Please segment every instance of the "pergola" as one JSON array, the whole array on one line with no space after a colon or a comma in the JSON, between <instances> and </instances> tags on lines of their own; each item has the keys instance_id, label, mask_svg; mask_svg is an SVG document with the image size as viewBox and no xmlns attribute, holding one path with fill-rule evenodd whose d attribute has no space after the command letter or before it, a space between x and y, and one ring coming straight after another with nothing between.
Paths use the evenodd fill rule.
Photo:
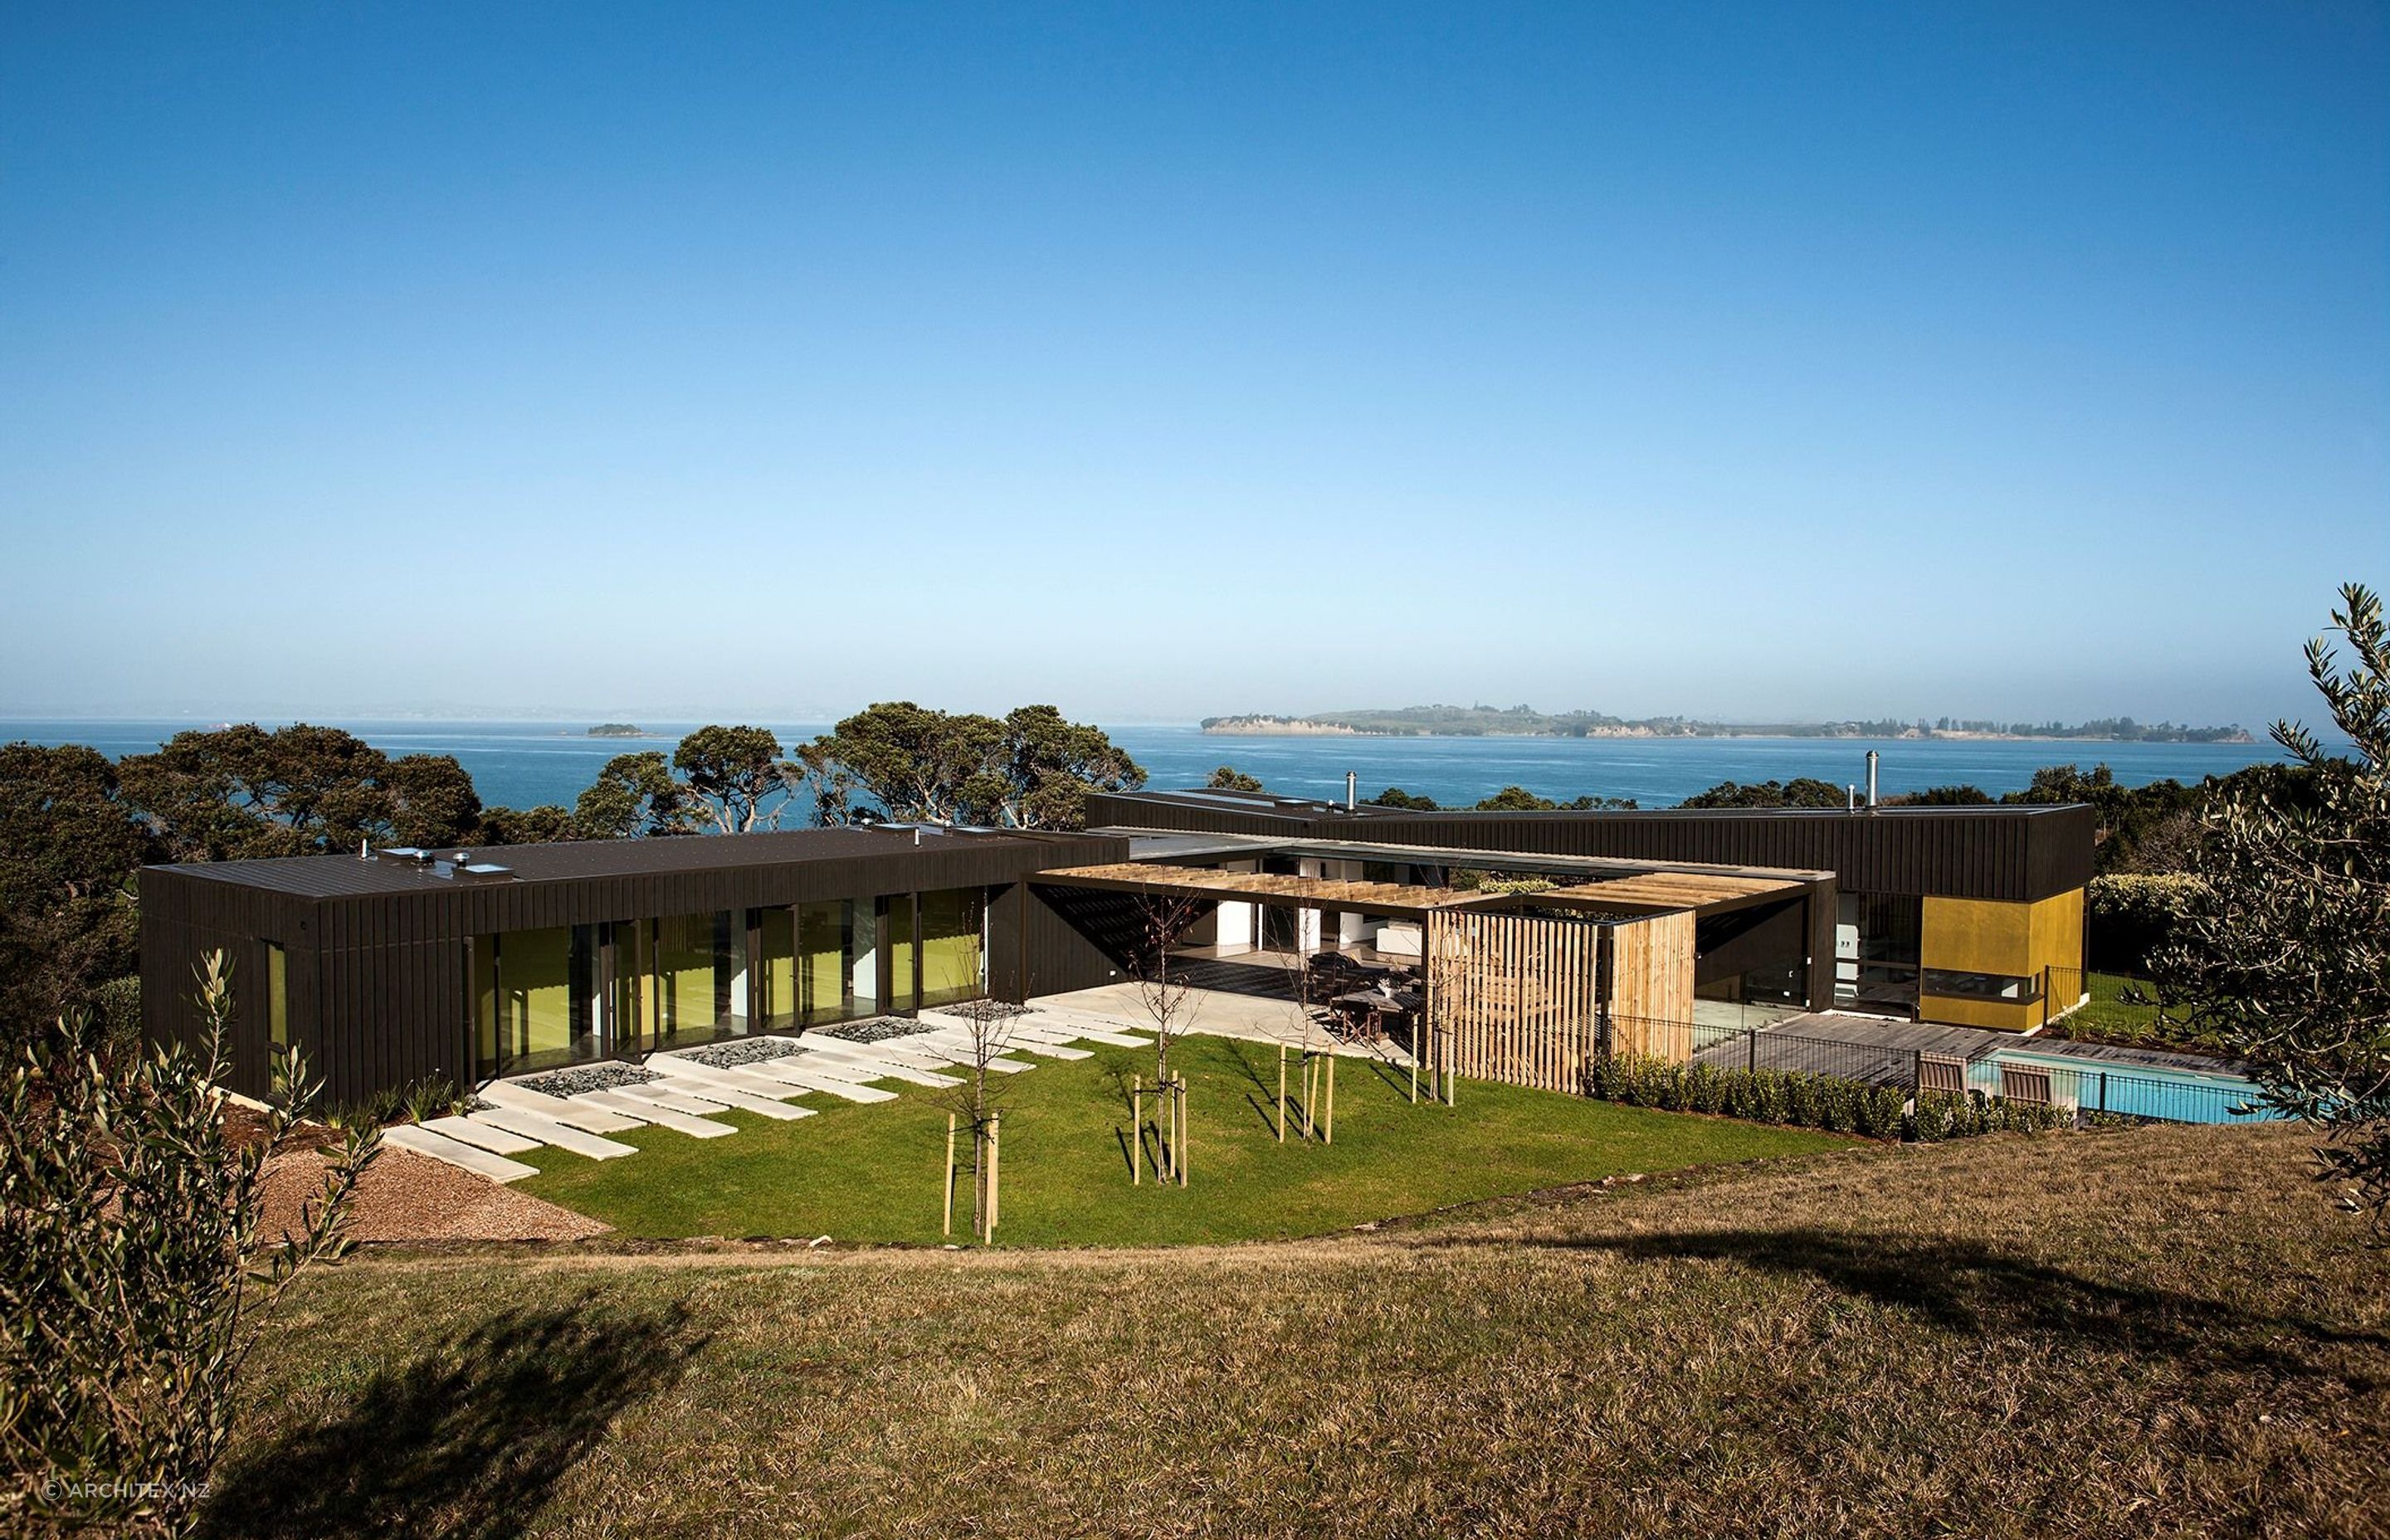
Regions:
<instances>
[{"instance_id":1,"label":"pergola","mask_svg":"<svg viewBox=\"0 0 2390 1540\"><path fill-rule=\"evenodd\" d=\"M1155 863L1117 863L1048 870L1035 875L1037 882L1114 892L1221 901L1253 902L1378 914L1422 920L1432 912L1474 907L1491 908L1549 907L1593 912L1612 911L1642 914L1689 910L1701 914L1720 913L1800 893L1815 875L1655 869L1579 884L1525 892L1481 892L1409 884L1233 871Z\"/></svg>"},{"instance_id":2,"label":"pergola","mask_svg":"<svg viewBox=\"0 0 2390 1540\"><path fill-rule=\"evenodd\" d=\"M1451 1074L1463 1074L1549 1089L1573 1090L1597 1051L1657 1052L1681 1059L1690 1050L1699 918L1803 897L1831 874L1772 869L1606 862L1582 869L1583 881L1532 892L1483 892L1420 885L1130 862L1051 869L1034 876L1035 883L1150 898L1268 905L1381 915L1422 923L1424 1028L1434 1077L1448 1098Z\"/></svg>"},{"instance_id":3,"label":"pergola","mask_svg":"<svg viewBox=\"0 0 2390 1540\"><path fill-rule=\"evenodd\" d=\"M1799 893L1808 885L1805 879L1670 871L1654 871L1518 895L1524 904L1560 907L1660 912L1689 909L1706 916Z\"/></svg>"},{"instance_id":4,"label":"pergola","mask_svg":"<svg viewBox=\"0 0 2390 1540\"><path fill-rule=\"evenodd\" d=\"M1158 864L1123 863L1047 870L1034 879L1042 883L1135 893L1356 911L1422 919L1432 911L1489 902L1506 896L1418 885L1228 871Z\"/></svg>"}]
</instances>

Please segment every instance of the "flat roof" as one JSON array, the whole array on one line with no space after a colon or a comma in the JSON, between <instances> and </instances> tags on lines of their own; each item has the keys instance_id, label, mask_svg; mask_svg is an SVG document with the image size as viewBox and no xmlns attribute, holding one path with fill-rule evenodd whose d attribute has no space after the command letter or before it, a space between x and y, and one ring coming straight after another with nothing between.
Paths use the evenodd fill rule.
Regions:
<instances>
[{"instance_id":1,"label":"flat roof","mask_svg":"<svg viewBox=\"0 0 2390 1540\"><path fill-rule=\"evenodd\" d=\"M1253 859L1270 855L1372 861L1438 866L1545 872L1561 876L1578 875L1590 880L1651 873L1702 874L1804 884L1831 879L1836 874L1823 869L1776 867L1641 857L1574 855L1287 836L1170 833L1109 827L1089 830L1093 834L1129 839L1133 860L1181 863L1201 858Z\"/></svg>"},{"instance_id":2,"label":"flat roof","mask_svg":"<svg viewBox=\"0 0 2390 1540\"><path fill-rule=\"evenodd\" d=\"M1397 817L1416 819L1500 817L1505 820L1585 820L1798 818L1968 816L2017 817L2050 815L2086 804L2037 802L1882 804L1872 808L1700 807L1485 810L1459 807L1416 810L1367 803L1348 808L1341 802L1200 789L1191 790L1146 790L1101 793L1107 800L1154 802L1290 817Z\"/></svg>"},{"instance_id":3,"label":"flat roof","mask_svg":"<svg viewBox=\"0 0 2390 1540\"><path fill-rule=\"evenodd\" d=\"M399 893L450 892L490 886L695 872L879 856L967 842L976 847L1012 845L1026 851L1086 837L1079 834L1012 829L948 828L936 826L877 825L468 848L471 864L503 869L460 879L437 875L430 865L382 855L330 854L180 864L147 868L318 899ZM460 854L460 847L438 847L429 853L444 860Z\"/></svg>"}]
</instances>

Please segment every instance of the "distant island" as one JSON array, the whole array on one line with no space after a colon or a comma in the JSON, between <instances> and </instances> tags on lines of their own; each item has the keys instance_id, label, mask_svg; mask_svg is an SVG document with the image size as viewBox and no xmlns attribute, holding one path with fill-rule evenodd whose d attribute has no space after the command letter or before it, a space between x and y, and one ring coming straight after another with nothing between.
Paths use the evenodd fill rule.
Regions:
<instances>
[{"instance_id":1,"label":"distant island","mask_svg":"<svg viewBox=\"0 0 2390 1540\"><path fill-rule=\"evenodd\" d=\"M634 725L620 723L605 723L588 728L586 736L593 738L644 738L648 736L641 728Z\"/></svg>"},{"instance_id":2,"label":"distant island","mask_svg":"<svg viewBox=\"0 0 2390 1540\"><path fill-rule=\"evenodd\" d=\"M1259 713L1205 718L1200 723L1203 733L1221 736L1322 736L1446 737L1523 736L1582 738L1718 738L1749 737L1820 738L1991 739L2241 744L2255 741L2242 726L2196 726L2139 723L2129 717L2097 719L2083 723L2004 723L1954 718L1790 723L1726 723L1677 717L1625 719L1587 711L1548 714L1523 705L1510 708L1438 706L1290 715Z\"/></svg>"}]
</instances>

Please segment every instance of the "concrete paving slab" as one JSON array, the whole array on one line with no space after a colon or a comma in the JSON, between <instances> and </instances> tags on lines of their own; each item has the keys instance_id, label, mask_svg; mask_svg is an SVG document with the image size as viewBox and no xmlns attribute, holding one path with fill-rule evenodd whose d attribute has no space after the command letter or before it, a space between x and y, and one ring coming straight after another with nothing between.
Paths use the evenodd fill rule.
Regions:
<instances>
[{"instance_id":1,"label":"concrete paving slab","mask_svg":"<svg viewBox=\"0 0 2390 1540\"><path fill-rule=\"evenodd\" d=\"M498 1107L469 1114L469 1121L518 1134L546 1146L593 1159L612 1159L637 1153L636 1147L590 1134L527 1109Z\"/></svg>"},{"instance_id":2,"label":"concrete paving slab","mask_svg":"<svg viewBox=\"0 0 2390 1540\"><path fill-rule=\"evenodd\" d=\"M429 1131L499 1155L510 1156L539 1148L538 1142L505 1129L474 1123L463 1116L450 1116L429 1121L419 1125Z\"/></svg>"},{"instance_id":3,"label":"concrete paving slab","mask_svg":"<svg viewBox=\"0 0 2390 1540\"><path fill-rule=\"evenodd\" d=\"M539 1092L508 1081L497 1081L482 1088L479 1094L482 1099L499 1107L521 1108L592 1134L624 1132L641 1125L642 1121Z\"/></svg>"},{"instance_id":4,"label":"concrete paving slab","mask_svg":"<svg viewBox=\"0 0 2390 1540\"><path fill-rule=\"evenodd\" d=\"M705 1115L716 1108L733 1108L779 1122L793 1122L815 1114L811 1109L790 1107L778 1099L702 1079L674 1076L665 1094L691 1101L694 1105L679 1109ZM651 1097L667 1088L662 1082L649 1085L625 1088L624 1094L636 1096L647 1093ZM797 1095L797 1087L774 1082L779 1094ZM677 1106L679 1101L663 1101L663 1105Z\"/></svg>"},{"instance_id":5,"label":"concrete paving slab","mask_svg":"<svg viewBox=\"0 0 2390 1540\"><path fill-rule=\"evenodd\" d=\"M727 1101L706 1097L698 1092L678 1090L666 1084L649 1083L618 1087L615 1093L643 1103L648 1103L694 1116L708 1116L725 1110L731 1104Z\"/></svg>"},{"instance_id":6,"label":"concrete paving slab","mask_svg":"<svg viewBox=\"0 0 2390 1540\"><path fill-rule=\"evenodd\" d=\"M687 1113L649 1101L638 1100L612 1092L582 1092L567 1099L589 1108L620 1113L697 1137L718 1137L734 1134L737 1130L730 1125Z\"/></svg>"},{"instance_id":7,"label":"concrete paving slab","mask_svg":"<svg viewBox=\"0 0 2390 1540\"><path fill-rule=\"evenodd\" d=\"M765 1072L803 1090L815 1091L857 1103L874 1103L896 1099L896 1092L803 1068L793 1059L777 1059L759 1067Z\"/></svg>"},{"instance_id":8,"label":"concrete paving slab","mask_svg":"<svg viewBox=\"0 0 2390 1540\"><path fill-rule=\"evenodd\" d=\"M383 1129L383 1139L389 1145L420 1154L504 1184L536 1174L536 1168L423 1129L418 1125L400 1124Z\"/></svg>"}]
</instances>

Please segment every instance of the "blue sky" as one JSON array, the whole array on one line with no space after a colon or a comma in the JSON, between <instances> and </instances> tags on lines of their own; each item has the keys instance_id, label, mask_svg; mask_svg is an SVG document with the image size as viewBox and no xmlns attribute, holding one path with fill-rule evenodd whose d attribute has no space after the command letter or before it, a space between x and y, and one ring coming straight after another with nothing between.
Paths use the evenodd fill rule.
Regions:
<instances>
[{"instance_id":1,"label":"blue sky","mask_svg":"<svg viewBox=\"0 0 2390 1540\"><path fill-rule=\"evenodd\" d=\"M2345 578L2390 584L2390 6L1968 6L797 7L12 5L0 30L0 712L90 714L491 709L817 716L892 695L985 709L1036 698L1104 720L1456 700L1738 717L1949 714L2245 720L2312 711L2296 656Z\"/></svg>"}]
</instances>

